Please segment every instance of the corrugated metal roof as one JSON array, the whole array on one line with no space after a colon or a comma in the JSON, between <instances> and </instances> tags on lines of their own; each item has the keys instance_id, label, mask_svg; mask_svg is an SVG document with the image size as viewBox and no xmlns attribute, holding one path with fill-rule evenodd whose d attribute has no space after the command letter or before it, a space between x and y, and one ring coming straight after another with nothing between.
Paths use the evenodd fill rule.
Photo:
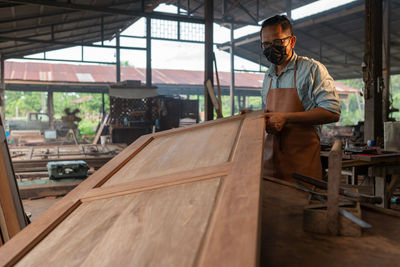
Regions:
<instances>
[{"instance_id":1,"label":"corrugated metal roof","mask_svg":"<svg viewBox=\"0 0 400 267\"><path fill-rule=\"evenodd\" d=\"M107 82L112 83L116 81L116 75L115 66L83 65L61 64L54 64L46 63L5 61L5 80L12 80L48 81L69 82L91 82L102 83ZM199 85L204 83L204 71L198 71L178 70L158 69L153 69L152 74L153 84L178 84ZM258 73L236 73L235 78L235 85L242 87L253 87L257 88L261 87L264 74ZM141 68L127 67L121 67L121 80L138 80L145 81L145 69ZM221 86L230 86L230 73L222 71L219 75Z\"/></svg>"},{"instance_id":2,"label":"corrugated metal roof","mask_svg":"<svg viewBox=\"0 0 400 267\"><path fill-rule=\"evenodd\" d=\"M116 72L114 66L84 65L60 64L26 62L5 61L5 75L6 81L33 81L59 82L74 83L90 84L90 82L97 83L114 83ZM184 85L192 85L203 86L204 80L204 71L177 70L161 69L152 69L153 84ZM260 73L235 73L235 85L238 87L259 89L262 85L264 74ZM121 67L121 80L136 80L145 81L145 69L141 68L127 67ZM339 93L345 94L352 93L361 92L361 90L347 86L339 82L334 82ZM219 75L221 86L230 86L230 72L220 72ZM81 77L85 77L84 81ZM91 82L88 77L91 77Z\"/></svg>"}]
</instances>

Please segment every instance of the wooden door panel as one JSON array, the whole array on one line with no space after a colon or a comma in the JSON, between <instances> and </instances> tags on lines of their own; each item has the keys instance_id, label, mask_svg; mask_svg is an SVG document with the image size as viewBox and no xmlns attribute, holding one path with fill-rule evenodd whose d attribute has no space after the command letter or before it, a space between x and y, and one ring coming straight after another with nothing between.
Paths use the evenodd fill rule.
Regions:
<instances>
[{"instance_id":1,"label":"wooden door panel","mask_svg":"<svg viewBox=\"0 0 400 267\"><path fill-rule=\"evenodd\" d=\"M0 265L41 266L191 266L258 266L260 219L260 192L264 133L265 129L263 111L249 114L141 137L76 188L15 237L0 248Z\"/></svg>"},{"instance_id":2,"label":"wooden door panel","mask_svg":"<svg viewBox=\"0 0 400 267\"><path fill-rule=\"evenodd\" d=\"M132 159L120 170L109 179L103 186L107 186L130 181L139 180L144 178L157 176L214 165L228 161L237 135L240 130L241 120L228 121L211 127L203 127L196 131L177 132L169 135L157 137L136 156Z\"/></svg>"},{"instance_id":3,"label":"wooden door panel","mask_svg":"<svg viewBox=\"0 0 400 267\"><path fill-rule=\"evenodd\" d=\"M191 266L194 262L212 210L220 184L220 177L201 181L173 186L110 198L86 202L79 207L20 261L16 266L109 266L113 265L122 266Z\"/></svg>"}]
</instances>

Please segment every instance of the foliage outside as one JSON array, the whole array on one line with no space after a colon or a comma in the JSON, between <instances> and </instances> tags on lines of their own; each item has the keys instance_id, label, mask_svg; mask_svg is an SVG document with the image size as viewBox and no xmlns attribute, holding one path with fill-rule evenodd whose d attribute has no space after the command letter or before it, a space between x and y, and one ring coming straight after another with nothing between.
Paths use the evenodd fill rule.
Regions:
<instances>
[{"instance_id":1,"label":"foliage outside","mask_svg":"<svg viewBox=\"0 0 400 267\"><path fill-rule=\"evenodd\" d=\"M64 114L64 109L68 107L72 110L76 108L80 109L78 116L83 119L79 124L80 135L93 135L102 118L102 94L76 93L54 93L53 100L54 98L55 119L59 121ZM19 119L24 120L29 112L47 112L47 93L39 92L6 91L6 119ZM341 100L342 108L341 120L336 125L354 125L364 120L364 101L363 96L357 96L351 93L347 98ZM391 78L391 96L393 107L400 109L400 75L393 75ZM256 96L246 97L245 105L240 109L250 109L257 110L262 108L262 104L261 97ZM222 96L223 112L224 117L230 116L230 96ZM356 88L364 88L361 79L341 80L343 84ZM204 96L189 95L189 99L199 99L199 104L200 114L204 114ZM105 94L105 111L108 112L109 108L109 97ZM239 112L238 96L235 96L235 115ZM400 121L400 113L398 111L390 116Z\"/></svg>"},{"instance_id":2,"label":"foliage outside","mask_svg":"<svg viewBox=\"0 0 400 267\"><path fill-rule=\"evenodd\" d=\"M65 108L69 107L72 110L79 107L80 111L77 115L82 118L78 125L80 136L87 135L94 135L97 126L102 118L102 94L76 93L62 93L56 92L53 93L54 105L54 120L60 120L64 113ZM16 119L21 120L26 120L26 114L34 112L42 112L47 113L47 93L39 92L6 91L5 97L6 105L6 120ZM109 111L109 99L108 95L105 95L105 111Z\"/></svg>"}]
</instances>

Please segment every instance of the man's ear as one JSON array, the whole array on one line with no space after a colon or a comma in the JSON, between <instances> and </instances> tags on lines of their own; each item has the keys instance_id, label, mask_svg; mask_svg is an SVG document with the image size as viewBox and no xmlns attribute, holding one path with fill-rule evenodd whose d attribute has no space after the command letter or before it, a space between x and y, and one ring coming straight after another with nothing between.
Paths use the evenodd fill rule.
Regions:
<instances>
[{"instance_id":1,"label":"man's ear","mask_svg":"<svg viewBox=\"0 0 400 267\"><path fill-rule=\"evenodd\" d=\"M290 41L290 42L292 49L295 47L296 41L296 36L293 35Z\"/></svg>"}]
</instances>

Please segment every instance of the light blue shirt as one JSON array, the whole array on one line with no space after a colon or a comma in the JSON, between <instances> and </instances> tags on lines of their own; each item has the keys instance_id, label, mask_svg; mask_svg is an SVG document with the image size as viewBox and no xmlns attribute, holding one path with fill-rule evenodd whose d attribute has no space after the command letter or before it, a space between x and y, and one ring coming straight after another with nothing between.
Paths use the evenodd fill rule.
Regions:
<instances>
[{"instance_id":1,"label":"light blue shirt","mask_svg":"<svg viewBox=\"0 0 400 267\"><path fill-rule=\"evenodd\" d=\"M299 98L305 111L313 109L317 107L321 107L337 114L341 114L341 107L336 89L334 85L334 80L329 74L325 66L317 61L306 57L298 56L293 51L293 55L286 67L282 71L277 77L275 65L271 65L265 75L261 92L263 102L263 106L267 109L266 104L266 98L272 78L271 90L278 88L294 88L294 72L296 69L296 86ZM320 134L321 126L316 124L314 128L315 128L318 134Z\"/></svg>"}]
</instances>

